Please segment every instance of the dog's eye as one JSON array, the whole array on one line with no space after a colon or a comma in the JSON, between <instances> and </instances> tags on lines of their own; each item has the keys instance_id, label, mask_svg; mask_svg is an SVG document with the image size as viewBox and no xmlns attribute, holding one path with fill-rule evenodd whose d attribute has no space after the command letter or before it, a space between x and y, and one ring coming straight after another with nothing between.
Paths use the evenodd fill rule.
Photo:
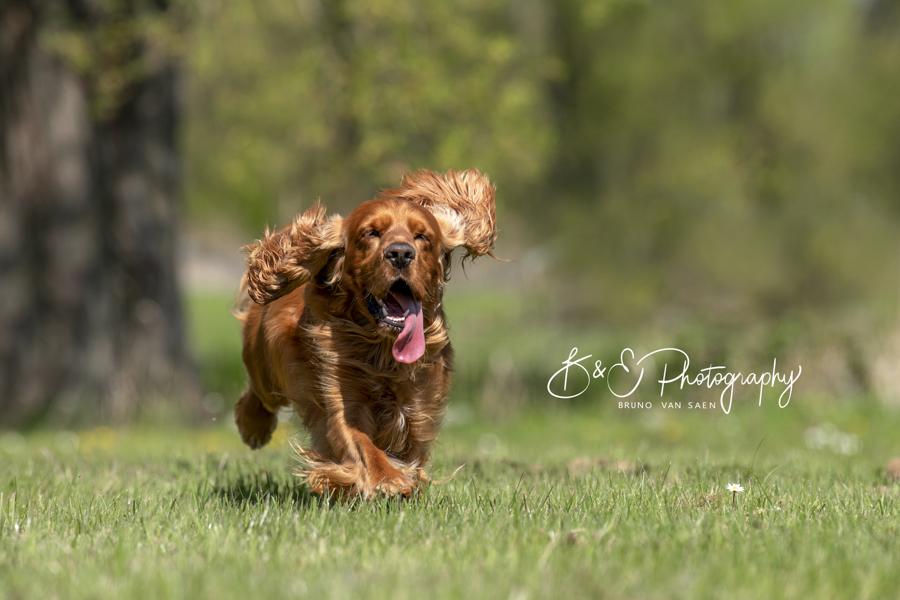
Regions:
<instances>
[{"instance_id":1,"label":"dog's eye","mask_svg":"<svg viewBox=\"0 0 900 600\"><path fill-rule=\"evenodd\" d=\"M379 232L375 230L370 230L365 233L363 237L366 238L380 238L381 236Z\"/></svg>"},{"instance_id":2,"label":"dog's eye","mask_svg":"<svg viewBox=\"0 0 900 600\"><path fill-rule=\"evenodd\" d=\"M426 243L429 241L427 236L424 234L419 234L415 236L415 237L416 240L420 240L426 242Z\"/></svg>"}]
</instances>

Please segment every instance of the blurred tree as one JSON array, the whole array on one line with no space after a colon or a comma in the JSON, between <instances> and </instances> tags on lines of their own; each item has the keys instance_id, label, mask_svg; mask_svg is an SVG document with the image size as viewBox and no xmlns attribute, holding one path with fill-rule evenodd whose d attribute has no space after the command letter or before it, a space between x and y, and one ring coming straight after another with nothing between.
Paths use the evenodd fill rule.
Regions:
<instances>
[{"instance_id":1,"label":"blurred tree","mask_svg":"<svg viewBox=\"0 0 900 600\"><path fill-rule=\"evenodd\" d=\"M59 422L92 419L120 422L134 417L150 400L164 398L190 414L198 406L198 385L186 350L174 259L179 181L177 86L178 75L169 45L175 36L174 17L166 0L5 0L0 6L0 328L0 425L25 425L44 419Z\"/></svg>"},{"instance_id":2,"label":"blurred tree","mask_svg":"<svg viewBox=\"0 0 900 600\"><path fill-rule=\"evenodd\" d=\"M886 99L896 91L897 41L866 39L864 7L840 1L738 1L725 4L702 0L658 4L629 0L606 2L566 0L554 3L555 26L552 49L563 64L563 77L549 86L555 104L562 147L550 183L574 210L558 212L567 251L594 258L571 273L570 308L595 320L597 313L629 326L652 318L670 325L684 319L737 324L812 317L846 324L845 313L892 308L897 286L896 213L888 209L896 192L897 170L885 158L895 156L897 104Z\"/></svg>"}]
</instances>

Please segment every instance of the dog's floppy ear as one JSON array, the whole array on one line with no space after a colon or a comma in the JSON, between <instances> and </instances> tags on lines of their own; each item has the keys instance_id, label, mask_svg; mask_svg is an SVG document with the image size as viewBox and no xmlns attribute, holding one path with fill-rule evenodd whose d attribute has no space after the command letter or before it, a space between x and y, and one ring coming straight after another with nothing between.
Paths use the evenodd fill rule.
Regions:
<instances>
[{"instance_id":1,"label":"dog's floppy ear","mask_svg":"<svg viewBox=\"0 0 900 600\"><path fill-rule=\"evenodd\" d=\"M327 264L333 252L343 247L341 232L342 217L336 215L327 220L325 207L318 200L311 208L293 219L292 223L273 233L267 229L264 238L244 248L248 255L247 286L250 297L258 304L266 304L286 294L315 277Z\"/></svg>"},{"instance_id":2,"label":"dog's floppy ear","mask_svg":"<svg viewBox=\"0 0 900 600\"><path fill-rule=\"evenodd\" d=\"M379 197L405 199L418 203L433 213L441 227L447 251L460 246L465 246L469 258L490 254L497 236L495 200L495 189L486 176L474 169L462 171L451 170L439 175L429 170L421 170L404 175L400 189L386 190Z\"/></svg>"}]
</instances>

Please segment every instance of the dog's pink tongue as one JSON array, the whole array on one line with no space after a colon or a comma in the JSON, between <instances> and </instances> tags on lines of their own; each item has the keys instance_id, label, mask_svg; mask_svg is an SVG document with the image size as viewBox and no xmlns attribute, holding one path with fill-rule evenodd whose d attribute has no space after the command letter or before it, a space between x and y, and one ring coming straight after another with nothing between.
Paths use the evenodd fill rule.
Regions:
<instances>
[{"instance_id":1,"label":"dog's pink tongue","mask_svg":"<svg viewBox=\"0 0 900 600\"><path fill-rule=\"evenodd\" d=\"M425 351L424 329L421 303L402 293L393 292L393 296L400 303L404 310L409 310L402 332L398 336L392 348L393 357L400 362L410 364L421 358Z\"/></svg>"}]
</instances>

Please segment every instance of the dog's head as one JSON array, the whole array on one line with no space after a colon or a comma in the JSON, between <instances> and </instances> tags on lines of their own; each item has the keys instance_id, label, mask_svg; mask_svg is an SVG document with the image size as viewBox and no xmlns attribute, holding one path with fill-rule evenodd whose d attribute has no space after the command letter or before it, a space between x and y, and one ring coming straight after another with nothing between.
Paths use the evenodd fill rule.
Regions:
<instances>
[{"instance_id":1,"label":"dog's head","mask_svg":"<svg viewBox=\"0 0 900 600\"><path fill-rule=\"evenodd\" d=\"M248 290L251 297L259 304L269 303L314 278L321 287L333 290L334 296L349 299L343 318L358 317L380 334L394 337L393 356L398 361L411 364L421 358L425 350L424 330L441 295L448 272L450 255L454 248L464 246L470 259L490 252L496 239L494 189L487 179L475 170L438 174L425 170L404 176L399 189L386 190L377 198L359 205L345 220L338 215L326 219L324 207L318 202L286 227L249 247Z\"/></svg>"},{"instance_id":2,"label":"dog's head","mask_svg":"<svg viewBox=\"0 0 900 600\"><path fill-rule=\"evenodd\" d=\"M354 300L381 333L398 336L393 347L393 357L400 362L413 363L425 352L423 303L433 306L439 300L443 277L442 253L443 235L436 219L429 211L414 203L395 199L375 199L358 206L344 221L343 230L345 241L342 282L352 293Z\"/></svg>"}]
</instances>

